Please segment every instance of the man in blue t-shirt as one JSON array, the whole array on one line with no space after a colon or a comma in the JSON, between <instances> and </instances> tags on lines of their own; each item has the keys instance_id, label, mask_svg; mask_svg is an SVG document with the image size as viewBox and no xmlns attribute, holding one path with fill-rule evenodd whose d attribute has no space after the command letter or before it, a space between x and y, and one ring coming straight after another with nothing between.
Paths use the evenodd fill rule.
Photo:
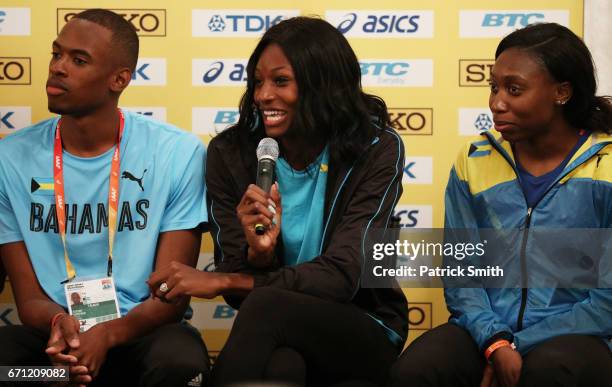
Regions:
<instances>
[{"instance_id":1,"label":"man in blue t-shirt","mask_svg":"<svg viewBox=\"0 0 612 387\"><path fill-rule=\"evenodd\" d=\"M107 385L121 381L121 385L197 386L207 379L208 361L205 346L196 330L180 322L189 304L188 297L174 303L151 297L146 281L152 271L177 263L195 266L201 239L201 225L207 221L204 180L205 149L197 137L171 126L117 108L119 96L129 83L138 58L138 38L132 24L111 11L96 9L82 12L68 22L53 43L46 88L49 110L60 115L22 130L0 141L0 255L10 279L23 326L0 327L0 365L68 364L72 383Z\"/></svg>"}]
</instances>

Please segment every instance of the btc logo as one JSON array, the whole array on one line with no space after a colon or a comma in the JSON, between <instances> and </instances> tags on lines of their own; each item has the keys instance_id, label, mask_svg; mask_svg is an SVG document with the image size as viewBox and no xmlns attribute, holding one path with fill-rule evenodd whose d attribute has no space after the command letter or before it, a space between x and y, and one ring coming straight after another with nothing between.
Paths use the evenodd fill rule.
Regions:
<instances>
[{"instance_id":1,"label":"btc logo","mask_svg":"<svg viewBox=\"0 0 612 387\"><path fill-rule=\"evenodd\" d=\"M109 9L121 16L133 25L139 36L143 36L162 37L166 36L166 9ZM86 9L65 9L59 8L57 11L57 30L58 34L63 26L73 17Z\"/></svg>"},{"instance_id":2,"label":"btc logo","mask_svg":"<svg viewBox=\"0 0 612 387\"><path fill-rule=\"evenodd\" d=\"M459 87L489 87L490 77L490 73L495 61L486 59L478 59L474 60L459 60Z\"/></svg>"},{"instance_id":3,"label":"btc logo","mask_svg":"<svg viewBox=\"0 0 612 387\"><path fill-rule=\"evenodd\" d=\"M433 135L433 108L388 108L392 128L393 127L401 135Z\"/></svg>"},{"instance_id":4,"label":"btc logo","mask_svg":"<svg viewBox=\"0 0 612 387\"><path fill-rule=\"evenodd\" d=\"M11 85L31 85L31 78L30 74L31 70L31 59L22 57L0 57L0 85L6 84Z\"/></svg>"}]
</instances>

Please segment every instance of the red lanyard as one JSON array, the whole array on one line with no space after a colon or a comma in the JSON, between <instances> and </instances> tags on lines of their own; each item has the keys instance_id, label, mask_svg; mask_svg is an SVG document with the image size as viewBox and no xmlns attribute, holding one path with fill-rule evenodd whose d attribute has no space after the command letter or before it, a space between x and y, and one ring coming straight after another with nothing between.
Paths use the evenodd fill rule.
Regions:
<instances>
[{"instance_id":1,"label":"red lanyard","mask_svg":"<svg viewBox=\"0 0 612 387\"><path fill-rule=\"evenodd\" d=\"M64 186L63 165L63 151L60 131L61 117L57 124L55 136L53 165L54 173L54 185L56 209L60 235L64 250L64 258L66 266L67 278L64 282L68 282L76 277L76 271L69 258L67 249L66 234L66 218ZM109 239L109 249L107 273L108 277L112 275L112 261L114 241L116 230L119 196L120 151L120 145L124 127L124 117L120 109L118 110L120 119L118 138L111 164L111 168L108 199L109 199L108 229Z\"/></svg>"}]
</instances>

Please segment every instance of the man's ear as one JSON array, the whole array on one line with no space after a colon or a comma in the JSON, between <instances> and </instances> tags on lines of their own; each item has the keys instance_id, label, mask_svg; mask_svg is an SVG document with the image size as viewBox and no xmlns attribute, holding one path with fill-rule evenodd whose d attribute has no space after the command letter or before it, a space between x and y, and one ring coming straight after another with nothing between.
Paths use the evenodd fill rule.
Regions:
<instances>
[{"instance_id":1,"label":"man's ear","mask_svg":"<svg viewBox=\"0 0 612 387\"><path fill-rule=\"evenodd\" d=\"M131 79L132 73L127 67L119 69L115 73L111 81L110 88L113 92L120 93L127 87Z\"/></svg>"}]
</instances>

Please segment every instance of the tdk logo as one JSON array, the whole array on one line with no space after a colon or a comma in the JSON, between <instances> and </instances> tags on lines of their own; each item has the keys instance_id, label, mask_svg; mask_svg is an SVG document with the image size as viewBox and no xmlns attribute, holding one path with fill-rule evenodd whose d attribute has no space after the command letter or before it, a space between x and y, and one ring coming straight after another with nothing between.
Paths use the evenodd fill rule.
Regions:
<instances>
[{"instance_id":1,"label":"tdk logo","mask_svg":"<svg viewBox=\"0 0 612 387\"><path fill-rule=\"evenodd\" d=\"M137 64L136 68L132 75L131 85L142 86L166 86L166 58L139 58Z\"/></svg>"},{"instance_id":2,"label":"tdk logo","mask_svg":"<svg viewBox=\"0 0 612 387\"><path fill-rule=\"evenodd\" d=\"M246 80L246 71L247 59L192 59L192 86L239 86L243 87Z\"/></svg>"},{"instance_id":3,"label":"tdk logo","mask_svg":"<svg viewBox=\"0 0 612 387\"><path fill-rule=\"evenodd\" d=\"M166 122L166 107L135 107L123 107L124 110L134 112L142 115L162 122Z\"/></svg>"},{"instance_id":4,"label":"tdk logo","mask_svg":"<svg viewBox=\"0 0 612 387\"><path fill-rule=\"evenodd\" d=\"M397 10L385 11L379 10L373 11L361 11L355 12L347 10L326 11L326 20L336 27L339 31L349 37L378 38L382 37L399 38L433 38L433 11L425 11Z\"/></svg>"},{"instance_id":5,"label":"tdk logo","mask_svg":"<svg viewBox=\"0 0 612 387\"><path fill-rule=\"evenodd\" d=\"M467 38L503 37L514 30L538 22L555 22L563 25L569 27L569 10L478 10L476 11L460 11L460 38Z\"/></svg>"},{"instance_id":6,"label":"tdk logo","mask_svg":"<svg viewBox=\"0 0 612 387\"><path fill-rule=\"evenodd\" d=\"M404 164L402 182L406 184L432 184L433 176L433 161L432 157L406 157L405 166Z\"/></svg>"},{"instance_id":7,"label":"tdk logo","mask_svg":"<svg viewBox=\"0 0 612 387\"><path fill-rule=\"evenodd\" d=\"M30 27L31 23L30 8L0 8L0 35L17 36L26 36L30 35Z\"/></svg>"},{"instance_id":8,"label":"tdk logo","mask_svg":"<svg viewBox=\"0 0 612 387\"><path fill-rule=\"evenodd\" d=\"M463 136L472 136L477 135L482 132L490 130L493 126L492 114L488 108L459 108L459 134Z\"/></svg>"},{"instance_id":9,"label":"tdk logo","mask_svg":"<svg viewBox=\"0 0 612 387\"><path fill-rule=\"evenodd\" d=\"M394 216L400 217L400 227L405 228L432 228L432 206L426 205L399 205L395 207Z\"/></svg>"},{"instance_id":10,"label":"tdk logo","mask_svg":"<svg viewBox=\"0 0 612 387\"><path fill-rule=\"evenodd\" d=\"M22 107L10 106L0 106L0 134L9 134L23 128L31 125L31 107L27 107L21 106Z\"/></svg>"},{"instance_id":11,"label":"tdk logo","mask_svg":"<svg viewBox=\"0 0 612 387\"><path fill-rule=\"evenodd\" d=\"M281 21L299 15L299 10L252 10L230 9L194 9L192 12L192 36L197 37L259 37L271 27L277 24Z\"/></svg>"},{"instance_id":12,"label":"tdk logo","mask_svg":"<svg viewBox=\"0 0 612 387\"><path fill-rule=\"evenodd\" d=\"M397 87L404 87L408 86L421 87L429 87L433 86L433 60L429 59L415 59L411 60L401 59L373 59L360 61L360 65L362 76L362 86Z\"/></svg>"},{"instance_id":13,"label":"tdk logo","mask_svg":"<svg viewBox=\"0 0 612 387\"><path fill-rule=\"evenodd\" d=\"M192 110L192 132L201 135L208 135L212 137L216 136L217 134L238 122L239 116L239 112L237 108L223 107L194 107Z\"/></svg>"}]
</instances>

